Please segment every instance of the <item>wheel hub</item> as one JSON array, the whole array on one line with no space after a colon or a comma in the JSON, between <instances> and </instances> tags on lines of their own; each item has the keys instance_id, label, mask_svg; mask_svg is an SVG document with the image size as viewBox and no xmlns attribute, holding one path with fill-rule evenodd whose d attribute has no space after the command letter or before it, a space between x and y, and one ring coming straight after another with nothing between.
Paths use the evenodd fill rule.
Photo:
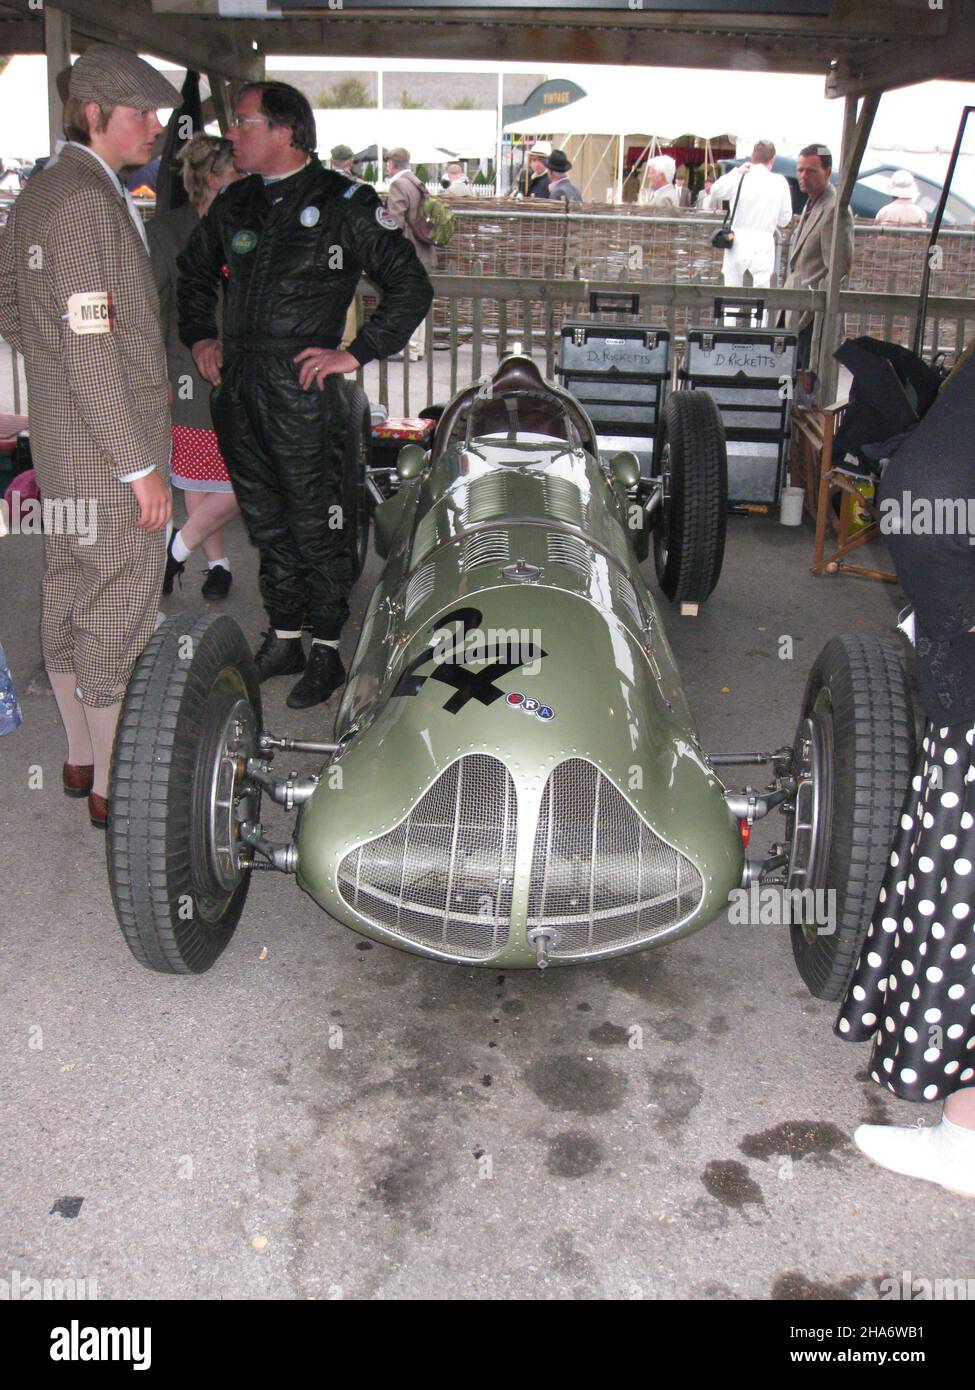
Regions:
<instances>
[{"instance_id":1,"label":"wheel hub","mask_svg":"<svg viewBox=\"0 0 975 1390\"><path fill-rule=\"evenodd\" d=\"M208 866L215 881L224 892L233 892L242 875L240 852L242 848L239 833L241 822L257 818L259 792L246 777L246 761L258 748L259 732L252 707L245 698L236 701L227 713L218 735L216 752L211 766L206 833Z\"/></svg>"},{"instance_id":2,"label":"wheel hub","mask_svg":"<svg viewBox=\"0 0 975 1390\"><path fill-rule=\"evenodd\" d=\"M831 716L826 711L814 710L800 723L794 747L793 768L796 789L793 808L787 820L790 849L787 887L790 891L821 890L825 887L831 840L833 785L833 733ZM817 926L803 925L803 934L811 944L815 942Z\"/></svg>"}]
</instances>

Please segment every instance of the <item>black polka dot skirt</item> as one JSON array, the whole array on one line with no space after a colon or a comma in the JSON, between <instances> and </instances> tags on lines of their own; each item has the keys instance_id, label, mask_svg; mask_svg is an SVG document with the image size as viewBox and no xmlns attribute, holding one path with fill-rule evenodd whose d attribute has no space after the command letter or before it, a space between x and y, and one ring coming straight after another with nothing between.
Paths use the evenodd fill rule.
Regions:
<instances>
[{"instance_id":1,"label":"black polka dot skirt","mask_svg":"<svg viewBox=\"0 0 975 1390\"><path fill-rule=\"evenodd\" d=\"M958 725L939 729L928 723L874 914L835 1026L838 1036L855 1041L873 1040L869 1074L903 1100L936 1101L975 1082L975 747L975 726Z\"/></svg>"}]
</instances>

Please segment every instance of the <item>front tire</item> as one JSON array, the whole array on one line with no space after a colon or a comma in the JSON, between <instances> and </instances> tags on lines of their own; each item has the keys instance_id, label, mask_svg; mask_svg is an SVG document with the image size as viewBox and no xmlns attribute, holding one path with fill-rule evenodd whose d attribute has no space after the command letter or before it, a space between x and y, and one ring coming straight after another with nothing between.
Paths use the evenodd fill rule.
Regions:
<instances>
[{"instance_id":1,"label":"front tire","mask_svg":"<svg viewBox=\"0 0 975 1390\"><path fill-rule=\"evenodd\" d=\"M241 866L251 853L238 839L240 820L258 818L259 792L243 776L245 759L258 754L262 715L259 683L250 650L238 625L225 615L178 614L167 620L150 639L131 677L117 728L109 799L108 870L114 906L121 930L135 958L148 969L177 974L200 973L210 968L229 942L239 920L249 888L250 870Z\"/></svg>"},{"instance_id":2,"label":"front tire","mask_svg":"<svg viewBox=\"0 0 975 1390\"><path fill-rule=\"evenodd\" d=\"M915 760L915 727L911 696L896 647L878 637L845 635L832 639L819 655L809 675L792 759L800 790L787 828L792 843L788 887L827 891L831 932L822 932L821 926L794 924L790 927L793 952L801 977L814 997L835 1002L845 994L874 910Z\"/></svg>"},{"instance_id":3,"label":"front tire","mask_svg":"<svg viewBox=\"0 0 975 1390\"><path fill-rule=\"evenodd\" d=\"M670 393L665 403L655 455L655 473L662 478L663 496L662 514L654 532L655 568L662 591L674 602L704 602L716 587L722 566L725 544L728 496L727 455L723 422L713 399L703 391L685 390Z\"/></svg>"}]
</instances>

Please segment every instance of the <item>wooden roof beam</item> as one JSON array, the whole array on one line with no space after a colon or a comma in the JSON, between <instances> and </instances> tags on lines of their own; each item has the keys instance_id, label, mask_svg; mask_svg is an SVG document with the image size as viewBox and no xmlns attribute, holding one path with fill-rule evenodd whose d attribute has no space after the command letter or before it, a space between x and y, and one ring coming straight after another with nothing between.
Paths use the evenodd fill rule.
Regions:
<instances>
[{"instance_id":1,"label":"wooden roof beam","mask_svg":"<svg viewBox=\"0 0 975 1390\"><path fill-rule=\"evenodd\" d=\"M702 34L667 32L646 24L618 23L616 17L596 27L574 22L570 11L551 23L516 21L512 11L503 24L486 21L481 11L462 20L446 21L434 10L381 19L337 11L324 20L312 18L250 22L247 36L256 36L265 56L313 54L369 59L403 57L429 59L524 60L526 53L542 64L561 62L777 71L824 75L838 51L887 46L885 40L859 38L844 41L808 36L801 41L790 35L718 31ZM227 20L202 20L203 27L228 24Z\"/></svg>"},{"instance_id":2,"label":"wooden roof beam","mask_svg":"<svg viewBox=\"0 0 975 1390\"><path fill-rule=\"evenodd\" d=\"M71 17L77 52L87 46L76 41L83 36L92 41L116 43L200 71L212 71L232 81L263 75L263 56L252 51L248 31L240 26L216 28L196 19L172 16L162 17L109 0L58 0L54 7ZM37 27L39 46L35 51L43 51L42 11L32 8L28 0L4 0L5 7L29 17Z\"/></svg>"},{"instance_id":3,"label":"wooden roof beam","mask_svg":"<svg viewBox=\"0 0 975 1390\"><path fill-rule=\"evenodd\" d=\"M836 60L827 78L827 95L844 96L898 88L936 79L970 79L975 66L975 5L958 1L957 9L952 13L947 34L922 41L897 41L884 46L882 51L859 50Z\"/></svg>"}]
</instances>

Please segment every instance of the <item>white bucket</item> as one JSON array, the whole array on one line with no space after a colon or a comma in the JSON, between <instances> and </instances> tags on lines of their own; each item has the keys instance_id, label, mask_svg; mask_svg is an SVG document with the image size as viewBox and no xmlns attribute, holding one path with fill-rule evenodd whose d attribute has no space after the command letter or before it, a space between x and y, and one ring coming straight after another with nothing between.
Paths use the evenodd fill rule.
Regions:
<instances>
[{"instance_id":1,"label":"white bucket","mask_svg":"<svg viewBox=\"0 0 975 1390\"><path fill-rule=\"evenodd\" d=\"M804 500L804 490L799 487L787 486L782 489L780 500L780 523L789 526L798 526L802 524Z\"/></svg>"}]
</instances>

